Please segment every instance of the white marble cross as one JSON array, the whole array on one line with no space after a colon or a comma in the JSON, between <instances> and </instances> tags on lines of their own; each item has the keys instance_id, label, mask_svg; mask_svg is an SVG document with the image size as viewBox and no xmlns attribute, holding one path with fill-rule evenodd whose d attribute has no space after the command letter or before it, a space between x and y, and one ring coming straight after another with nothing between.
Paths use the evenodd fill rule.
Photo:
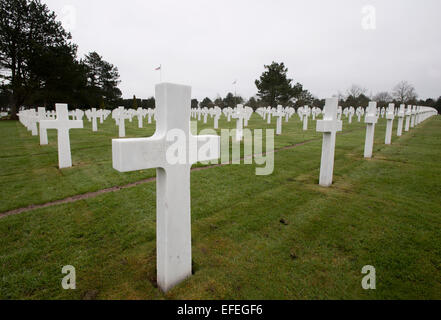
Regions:
<instances>
[{"instance_id":1,"label":"white marble cross","mask_svg":"<svg viewBox=\"0 0 441 320\"><path fill-rule=\"evenodd\" d=\"M208 117L209 113L208 112L208 108L204 107L201 112L202 112L204 118L203 119L203 123L206 124L207 124Z\"/></svg>"},{"instance_id":2,"label":"white marble cross","mask_svg":"<svg viewBox=\"0 0 441 320\"><path fill-rule=\"evenodd\" d=\"M270 107L268 107L266 112L267 120L267 124L271 124L272 110L272 108Z\"/></svg>"},{"instance_id":3,"label":"white marble cross","mask_svg":"<svg viewBox=\"0 0 441 320\"><path fill-rule=\"evenodd\" d=\"M92 123L92 130L93 132L97 132L98 131L97 124L97 119L101 117L100 116L99 112L97 112L96 108L92 108L90 113L89 113Z\"/></svg>"},{"instance_id":4,"label":"white marble cross","mask_svg":"<svg viewBox=\"0 0 441 320\"><path fill-rule=\"evenodd\" d=\"M56 120L41 120L40 125L45 129L56 129L58 132L58 150L59 168L65 168L72 167L69 131L71 129L76 129L83 128L83 120L69 120L68 113L68 108L67 104L56 104L56 112L57 116Z\"/></svg>"},{"instance_id":5,"label":"white marble cross","mask_svg":"<svg viewBox=\"0 0 441 320\"><path fill-rule=\"evenodd\" d=\"M361 117L362 117L364 113L364 109L362 107L358 107L356 110L356 114L358 118L358 122L361 122Z\"/></svg>"},{"instance_id":6,"label":"white marble cross","mask_svg":"<svg viewBox=\"0 0 441 320\"><path fill-rule=\"evenodd\" d=\"M136 112L136 115L138 119L138 128L143 128L143 122L144 112L142 108L138 108Z\"/></svg>"},{"instance_id":7,"label":"white marble cross","mask_svg":"<svg viewBox=\"0 0 441 320\"><path fill-rule=\"evenodd\" d=\"M348 121L351 125L353 116L355 114L355 110L354 107L350 106L352 107L349 107L348 112Z\"/></svg>"},{"instance_id":8,"label":"white marble cross","mask_svg":"<svg viewBox=\"0 0 441 320\"><path fill-rule=\"evenodd\" d=\"M422 108L421 106L417 106L417 112L416 121L416 125L417 125L422 122Z\"/></svg>"},{"instance_id":9,"label":"white marble cross","mask_svg":"<svg viewBox=\"0 0 441 320\"><path fill-rule=\"evenodd\" d=\"M415 127L415 122L417 110L416 106L412 106L411 117L410 127L413 128Z\"/></svg>"},{"instance_id":10,"label":"white marble cross","mask_svg":"<svg viewBox=\"0 0 441 320\"><path fill-rule=\"evenodd\" d=\"M151 109L148 109L147 117L148 119L148 124L151 124L152 122L152 117L154 113L154 110L150 108Z\"/></svg>"},{"instance_id":11,"label":"white marble cross","mask_svg":"<svg viewBox=\"0 0 441 320\"><path fill-rule=\"evenodd\" d=\"M323 132L323 141L319 185L326 187L332 185L335 153L336 134L338 131L342 131L342 120L337 120L338 98L326 99L326 103L324 109L324 116L323 120L317 120L317 132Z\"/></svg>"},{"instance_id":12,"label":"white marble cross","mask_svg":"<svg viewBox=\"0 0 441 320\"><path fill-rule=\"evenodd\" d=\"M369 102L369 105L366 111L365 123L367 124L366 136L364 153L364 157L367 158L371 158L372 156L374 140L375 129L375 125L377 122L377 103L375 102Z\"/></svg>"},{"instance_id":13,"label":"white marble cross","mask_svg":"<svg viewBox=\"0 0 441 320\"><path fill-rule=\"evenodd\" d=\"M248 127L248 123L250 119L254 112L254 110L252 108L245 106L244 109L245 114L244 119L244 127Z\"/></svg>"},{"instance_id":14,"label":"white marble cross","mask_svg":"<svg viewBox=\"0 0 441 320\"><path fill-rule=\"evenodd\" d=\"M285 108L285 122L288 123L291 116L296 113L294 108L292 107L289 107Z\"/></svg>"},{"instance_id":15,"label":"white marble cross","mask_svg":"<svg viewBox=\"0 0 441 320\"><path fill-rule=\"evenodd\" d=\"M232 116L234 120L235 118L236 120L236 141L242 141L243 137L243 121L246 115L244 110L243 105L237 105L237 107L235 111Z\"/></svg>"},{"instance_id":16,"label":"white marble cross","mask_svg":"<svg viewBox=\"0 0 441 320\"><path fill-rule=\"evenodd\" d=\"M192 275L190 184L190 176L191 166L198 161L218 160L220 151L220 136L193 136L190 131L191 86L164 83L156 86L157 120L155 134L149 138L125 139L116 139L112 141L113 157L113 167L120 172L125 172L157 168L157 281L159 288L165 292ZM176 150L180 156L176 157Z\"/></svg>"},{"instance_id":17,"label":"white marble cross","mask_svg":"<svg viewBox=\"0 0 441 320\"><path fill-rule=\"evenodd\" d=\"M219 107L215 106L213 110L214 118L214 129L218 129L219 125L218 127L218 122L222 114L222 110Z\"/></svg>"},{"instance_id":18,"label":"white marble cross","mask_svg":"<svg viewBox=\"0 0 441 320\"><path fill-rule=\"evenodd\" d=\"M37 136L38 134L38 126L37 128L38 117L34 109L30 109L28 113L28 124L29 122L28 131L29 129L32 133L32 136Z\"/></svg>"},{"instance_id":19,"label":"white marble cross","mask_svg":"<svg viewBox=\"0 0 441 320\"><path fill-rule=\"evenodd\" d=\"M343 111L341 106L338 106L337 115L337 119L340 120L342 119L342 115Z\"/></svg>"},{"instance_id":20,"label":"white marble cross","mask_svg":"<svg viewBox=\"0 0 441 320\"><path fill-rule=\"evenodd\" d=\"M408 132L410 127L410 120L412 113L412 106L408 105L406 113L405 131Z\"/></svg>"},{"instance_id":21,"label":"white marble cross","mask_svg":"<svg viewBox=\"0 0 441 320\"><path fill-rule=\"evenodd\" d=\"M308 124L309 118L311 111L309 107L308 106L304 106L303 109L303 129L304 131L308 130Z\"/></svg>"},{"instance_id":22,"label":"white marble cross","mask_svg":"<svg viewBox=\"0 0 441 320\"><path fill-rule=\"evenodd\" d=\"M403 119L405 115L405 105L403 104L401 104L397 116L398 114L398 123L397 132L397 136L402 136L403 124Z\"/></svg>"},{"instance_id":23,"label":"white marble cross","mask_svg":"<svg viewBox=\"0 0 441 320\"><path fill-rule=\"evenodd\" d=\"M299 117L299 121L303 123L303 107L299 107L297 110L297 114Z\"/></svg>"},{"instance_id":24,"label":"white marble cross","mask_svg":"<svg viewBox=\"0 0 441 320\"><path fill-rule=\"evenodd\" d=\"M125 108L121 106L122 107L118 107L117 118L117 122L119 129L119 137L121 138L125 137L126 134L125 129L125 119L129 117L128 116L126 113Z\"/></svg>"},{"instance_id":25,"label":"white marble cross","mask_svg":"<svg viewBox=\"0 0 441 320\"><path fill-rule=\"evenodd\" d=\"M47 119L46 115L46 111L44 107L39 107L38 110L38 117L40 124L39 129L40 141L40 145L48 145L48 139L47 130L41 126L41 121Z\"/></svg>"},{"instance_id":26,"label":"white marble cross","mask_svg":"<svg viewBox=\"0 0 441 320\"><path fill-rule=\"evenodd\" d=\"M281 135L282 133L282 126L283 118L285 115L283 108L280 104L277 108L277 110L274 114L275 118L276 116L277 118L276 135Z\"/></svg>"},{"instance_id":27,"label":"white marble cross","mask_svg":"<svg viewBox=\"0 0 441 320\"><path fill-rule=\"evenodd\" d=\"M386 127L385 144L389 145L390 144L391 144L392 135L393 127L393 122L395 117L394 115L395 105L392 103L390 103L387 109L386 115L387 123Z\"/></svg>"},{"instance_id":28,"label":"white marble cross","mask_svg":"<svg viewBox=\"0 0 441 320\"><path fill-rule=\"evenodd\" d=\"M227 122L230 122L231 121L232 111L231 107L226 107L228 108L224 108L223 111L224 114L227 118Z\"/></svg>"},{"instance_id":29,"label":"white marble cross","mask_svg":"<svg viewBox=\"0 0 441 320\"><path fill-rule=\"evenodd\" d=\"M79 109L76 109L75 112L75 116L76 120L83 120L84 115L84 111Z\"/></svg>"},{"instance_id":30,"label":"white marble cross","mask_svg":"<svg viewBox=\"0 0 441 320\"><path fill-rule=\"evenodd\" d=\"M315 121L316 119L316 107L312 107L311 113L312 115L312 120Z\"/></svg>"}]
</instances>

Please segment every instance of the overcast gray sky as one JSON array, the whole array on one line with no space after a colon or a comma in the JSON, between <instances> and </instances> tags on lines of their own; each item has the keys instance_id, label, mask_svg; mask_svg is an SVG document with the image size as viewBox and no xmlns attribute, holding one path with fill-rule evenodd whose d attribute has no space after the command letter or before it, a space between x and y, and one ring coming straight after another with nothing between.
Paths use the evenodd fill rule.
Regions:
<instances>
[{"instance_id":1,"label":"overcast gray sky","mask_svg":"<svg viewBox=\"0 0 441 320\"><path fill-rule=\"evenodd\" d=\"M206 96L212 98L234 91L233 81L237 79L237 92L247 98L257 93L254 82L263 71L265 65L273 61L284 62L290 71L288 75L315 95L324 98L346 90L353 83L366 87L375 94L379 91L391 91L395 84L402 80L407 80L415 86L421 98L441 96L441 0L389 0L371 1L349 0L184 0L125 0L43 0L72 33L74 42L78 44L80 57L89 51L96 51L119 68L121 79L120 88L126 98L135 95L141 99L154 95L154 85L159 82L159 72L153 70L162 63L164 81L192 85L194 98L202 99Z\"/></svg>"}]
</instances>

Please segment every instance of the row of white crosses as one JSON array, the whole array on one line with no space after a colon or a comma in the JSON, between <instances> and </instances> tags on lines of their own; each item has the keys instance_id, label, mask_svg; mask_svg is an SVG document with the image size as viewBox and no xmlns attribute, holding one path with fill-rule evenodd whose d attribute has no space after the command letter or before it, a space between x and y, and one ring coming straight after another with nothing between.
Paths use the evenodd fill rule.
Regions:
<instances>
[{"instance_id":1,"label":"row of white crosses","mask_svg":"<svg viewBox=\"0 0 441 320\"><path fill-rule=\"evenodd\" d=\"M111 112L107 110L97 110L94 108L85 112L81 110L77 110L69 112L66 104L56 104L56 111L46 111L45 108L38 108L38 113L33 109L27 110L23 110L18 114L20 122L28 128L34 136L40 135L40 145L48 145L47 129L56 129L58 132L57 136L58 144L58 153L59 169L72 167L72 165L69 130L77 128L83 128L83 118L85 114L92 123L92 131L97 132L97 118L102 123ZM118 124L123 123L120 127L120 136L125 136L125 131L124 120L118 122ZM130 113L121 113L125 116L130 117ZM36 124L39 123L39 132ZM74 120L69 120L70 115ZM117 110L121 111L121 107Z\"/></svg>"},{"instance_id":2,"label":"row of white crosses","mask_svg":"<svg viewBox=\"0 0 441 320\"><path fill-rule=\"evenodd\" d=\"M428 107L416 106L405 106L403 103L397 111L395 106L392 102L387 109L384 107L384 112L381 109L380 113L384 113L387 123L386 127L385 144L389 145L391 143L393 127L393 123L396 114L398 118L397 136L402 136L404 117L406 117L405 127L404 129L406 132L428 118L437 114L436 109ZM379 110L377 108L377 102L370 102L366 114L365 122L367 126L365 145L364 158L372 158L374 140L375 124L377 123Z\"/></svg>"},{"instance_id":3,"label":"row of white crosses","mask_svg":"<svg viewBox=\"0 0 441 320\"><path fill-rule=\"evenodd\" d=\"M37 126L38 118L36 113L34 109L29 109L31 110L26 110L20 111L18 115L20 123L25 126L27 130L31 132L33 136L37 136L38 134L38 130Z\"/></svg>"},{"instance_id":4,"label":"row of white crosses","mask_svg":"<svg viewBox=\"0 0 441 320\"><path fill-rule=\"evenodd\" d=\"M323 132L323 141L321 163L319 185L326 187L332 185L334 164L335 152L336 133L342 130L342 122L339 118L338 113L338 98L332 98L326 100L324 111L324 119L317 121L317 132ZM403 119L406 115L406 126L405 130L409 131L409 126L416 125L434 115L437 115L437 111L433 108L416 106L408 106L406 113L405 110L405 104L401 105L398 111L396 110L394 104L390 104L384 112L387 122L386 129L385 144L391 144L392 133L393 129L393 122L396 114L398 117L398 124L397 135L402 136ZM364 158L372 158L375 130L375 126L378 120L378 111L376 102L370 102L366 112L365 123L367 124L365 144ZM351 109L348 109L347 114L350 118ZM358 113L360 117L362 107Z\"/></svg>"},{"instance_id":5,"label":"row of white crosses","mask_svg":"<svg viewBox=\"0 0 441 320\"><path fill-rule=\"evenodd\" d=\"M191 95L191 87L171 84L161 84L156 86L157 118L155 134L149 138L125 139L116 139L112 141L112 151L113 167L120 172L125 172L157 168L157 284L165 292L192 275L190 183L190 172L192 164L197 162L218 159L220 155L220 138L216 136L193 136L190 131ZM326 99L323 120L317 121L317 132L323 132L323 142L320 172L320 185L328 186L332 185L335 151L336 133L342 130L342 121L338 119L338 98ZM58 130L58 140L60 159L60 167L71 165L70 154L69 129L83 127L82 120L69 120L67 105L56 104L57 120L40 120L41 126L46 129L53 128ZM415 125L437 113L435 109L418 107L408 108L406 115L402 105L398 114L399 118L408 117L409 125ZM370 102L365 119L367 124L366 147L372 153L374 129L377 118L376 102ZM239 105L230 116L238 121L237 129L241 129L246 113L245 107ZM125 119L131 115L121 107L114 111L114 117L121 128ZM26 124L37 116L31 110L20 114L20 121ZM280 105L274 114L280 120L286 111ZM393 121L393 105L389 105L388 121ZM174 158L177 150L183 157ZM302 109L302 115L306 115L307 109ZM273 110L265 115L273 114ZM368 137L373 139L368 143Z\"/></svg>"},{"instance_id":6,"label":"row of white crosses","mask_svg":"<svg viewBox=\"0 0 441 320\"><path fill-rule=\"evenodd\" d=\"M256 110L256 113L261 116L264 121L265 119L269 125L271 123L271 119L272 117L276 117L277 118L276 127L276 134L281 136L282 132L282 127L283 119L285 119L285 122L289 122L289 120L296 112L294 108L290 107L282 108L284 107L280 105L276 108L270 108L272 107L265 108L261 107Z\"/></svg>"},{"instance_id":7,"label":"row of white crosses","mask_svg":"<svg viewBox=\"0 0 441 320\"><path fill-rule=\"evenodd\" d=\"M92 131L97 133L98 129L98 119L100 119L100 123L103 124L107 117L109 116L110 112L109 110L105 110L101 109L97 110L96 108L91 108L93 109L87 110L85 112L86 116L89 121L92 122ZM82 117L81 110L77 110L74 115L78 118L79 116L82 120Z\"/></svg>"},{"instance_id":8,"label":"row of white crosses","mask_svg":"<svg viewBox=\"0 0 441 320\"><path fill-rule=\"evenodd\" d=\"M196 119L200 122L203 118L203 123L206 124L209 116L214 119L214 129L219 129L219 121L223 113L227 119L228 123L233 119L238 119L237 124L237 138L242 139L242 135L243 127L247 127L249 121L251 117L254 112L252 108L243 105L239 105L235 108L228 107L222 110L217 106L210 108L195 108L191 109L191 117Z\"/></svg>"},{"instance_id":9,"label":"row of white crosses","mask_svg":"<svg viewBox=\"0 0 441 320\"><path fill-rule=\"evenodd\" d=\"M121 106L114 109L111 113L116 125L119 129L119 137L121 138L125 137L126 133L125 128L125 120L127 119L131 122L133 121L133 117L137 117L138 121L138 128L143 128L143 121L146 116L148 119L148 124L151 124L153 119L155 118L155 109L148 109L138 108L137 110L131 109L126 109Z\"/></svg>"}]
</instances>

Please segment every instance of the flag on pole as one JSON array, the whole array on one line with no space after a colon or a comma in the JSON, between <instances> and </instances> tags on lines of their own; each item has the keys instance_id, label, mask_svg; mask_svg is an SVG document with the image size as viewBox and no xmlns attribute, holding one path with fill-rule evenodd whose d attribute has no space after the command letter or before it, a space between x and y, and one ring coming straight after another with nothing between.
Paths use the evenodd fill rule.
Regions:
<instances>
[{"instance_id":1,"label":"flag on pole","mask_svg":"<svg viewBox=\"0 0 441 320\"><path fill-rule=\"evenodd\" d=\"M162 65L161 65L154 70L156 71L160 71L162 69Z\"/></svg>"}]
</instances>

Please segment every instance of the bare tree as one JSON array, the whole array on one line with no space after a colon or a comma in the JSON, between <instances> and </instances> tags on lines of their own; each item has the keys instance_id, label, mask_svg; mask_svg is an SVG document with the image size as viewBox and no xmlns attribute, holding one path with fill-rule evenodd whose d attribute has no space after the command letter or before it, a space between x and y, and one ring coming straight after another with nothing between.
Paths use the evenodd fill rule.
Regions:
<instances>
[{"instance_id":1,"label":"bare tree","mask_svg":"<svg viewBox=\"0 0 441 320\"><path fill-rule=\"evenodd\" d=\"M410 101L415 100L418 96L415 89L411 84L406 81L402 81L396 85L393 90L392 94L395 99L399 102L403 103L407 103Z\"/></svg>"},{"instance_id":2,"label":"bare tree","mask_svg":"<svg viewBox=\"0 0 441 320\"><path fill-rule=\"evenodd\" d=\"M335 93L332 97L334 98L338 98L339 102L342 101L346 100L345 99L345 95L340 91L338 91L336 95Z\"/></svg>"},{"instance_id":3,"label":"bare tree","mask_svg":"<svg viewBox=\"0 0 441 320\"><path fill-rule=\"evenodd\" d=\"M389 92L378 92L373 98L373 100L381 102L385 102L387 103L392 101L393 99L393 98Z\"/></svg>"},{"instance_id":4,"label":"bare tree","mask_svg":"<svg viewBox=\"0 0 441 320\"><path fill-rule=\"evenodd\" d=\"M347 90L347 96L350 97L357 98L361 96L361 95L365 95L367 91L368 90L358 85L354 84Z\"/></svg>"}]
</instances>

